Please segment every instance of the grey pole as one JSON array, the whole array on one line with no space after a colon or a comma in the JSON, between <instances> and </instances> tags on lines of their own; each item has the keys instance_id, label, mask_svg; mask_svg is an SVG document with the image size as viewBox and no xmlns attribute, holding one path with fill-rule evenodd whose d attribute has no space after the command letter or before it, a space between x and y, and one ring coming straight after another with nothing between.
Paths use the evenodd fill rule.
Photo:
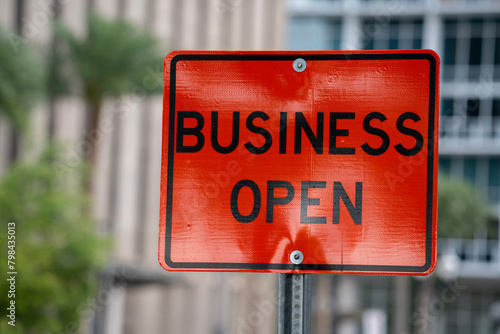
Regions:
<instances>
[{"instance_id":1,"label":"grey pole","mask_svg":"<svg viewBox=\"0 0 500 334\"><path fill-rule=\"evenodd\" d=\"M311 274L279 274L279 307L278 334L311 334Z\"/></svg>"}]
</instances>

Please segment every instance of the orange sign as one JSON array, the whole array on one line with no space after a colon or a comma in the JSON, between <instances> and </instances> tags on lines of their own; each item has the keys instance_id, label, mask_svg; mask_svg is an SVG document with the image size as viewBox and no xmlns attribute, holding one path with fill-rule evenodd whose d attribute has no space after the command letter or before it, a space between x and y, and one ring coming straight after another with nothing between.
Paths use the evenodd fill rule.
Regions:
<instances>
[{"instance_id":1,"label":"orange sign","mask_svg":"<svg viewBox=\"0 0 500 334\"><path fill-rule=\"evenodd\" d=\"M431 50L397 50L391 51L258 52L184 51L173 52L166 57L164 71L164 104L159 245L159 262L166 270L384 274L426 275L434 269L436 262L437 214L437 143L439 80L439 57Z\"/></svg>"}]
</instances>

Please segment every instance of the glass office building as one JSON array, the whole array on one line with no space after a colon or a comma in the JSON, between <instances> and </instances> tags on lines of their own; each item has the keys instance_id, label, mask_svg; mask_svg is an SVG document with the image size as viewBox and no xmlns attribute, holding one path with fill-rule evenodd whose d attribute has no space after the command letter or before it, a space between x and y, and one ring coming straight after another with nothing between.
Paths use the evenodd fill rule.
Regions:
<instances>
[{"instance_id":1,"label":"glass office building","mask_svg":"<svg viewBox=\"0 0 500 334\"><path fill-rule=\"evenodd\" d=\"M386 277L352 277L353 283L346 283L342 277L316 278L317 301L314 315L319 333L500 333L500 251L498 233L500 210L500 0L414 0L398 1L364 0L288 0L288 48L295 50L349 50L410 49L429 48L437 51L441 59L441 81L439 157L440 172L471 182L492 207L493 217L489 227L475 232L473 236L467 238L439 239L438 254L447 256L438 260L438 266L452 265L458 277L457 283L462 290L456 292L456 298L445 298L446 284L437 273L426 279L410 279ZM426 286L431 289L427 300L422 300L421 293ZM328 303L320 289L328 289ZM350 287L351 296L344 296Z\"/></svg>"}]
</instances>

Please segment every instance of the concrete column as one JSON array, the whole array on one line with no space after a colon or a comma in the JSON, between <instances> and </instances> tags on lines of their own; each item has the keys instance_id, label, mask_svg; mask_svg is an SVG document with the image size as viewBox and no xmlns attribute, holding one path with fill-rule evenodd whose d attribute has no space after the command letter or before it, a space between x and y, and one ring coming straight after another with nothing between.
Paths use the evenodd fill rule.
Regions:
<instances>
[{"instance_id":1,"label":"concrete column","mask_svg":"<svg viewBox=\"0 0 500 334\"><path fill-rule=\"evenodd\" d=\"M144 261L152 266L158 266L157 259L158 248L157 244L158 234L158 223L159 201L158 201L160 190L159 191L161 160L162 126L162 99L160 95L151 99L151 108L147 111L151 113L150 122L150 134L141 134L144 136L148 135L149 145L149 161L145 162L148 167L148 176L147 183L143 186L147 188L149 200L146 203L146 214L143 218L147 224L141 224L141 228L145 229L144 236L145 238Z\"/></svg>"},{"instance_id":2,"label":"concrete column","mask_svg":"<svg viewBox=\"0 0 500 334\"><path fill-rule=\"evenodd\" d=\"M22 35L29 40L38 44L45 44L51 39L51 24L54 13L54 6L48 2L33 0L24 0L24 12L21 19Z\"/></svg>"},{"instance_id":3,"label":"concrete column","mask_svg":"<svg viewBox=\"0 0 500 334\"><path fill-rule=\"evenodd\" d=\"M230 49L235 50L241 49L243 35L242 32L243 28L241 24L242 19L244 14L243 11L243 7L241 4L241 0L238 0L232 8L232 14L229 19L230 21L230 27L229 31L230 35Z\"/></svg>"},{"instance_id":4,"label":"concrete column","mask_svg":"<svg viewBox=\"0 0 500 334\"><path fill-rule=\"evenodd\" d=\"M423 24L423 42L422 44L423 48L427 48L432 49L441 54L442 42L443 41L441 16L438 15L438 10L442 1L436 0L425 0L425 12Z\"/></svg>"},{"instance_id":5,"label":"concrete column","mask_svg":"<svg viewBox=\"0 0 500 334\"><path fill-rule=\"evenodd\" d=\"M358 305L358 285L355 277L347 275L339 275L339 283L337 289L337 297L338 295L337 304L338 314L340 318L336 327L338 334L354 334L358 333L359 312Z\"/></svg>"},{"instance_id":6,"label":"concrete column","mask_svg":"<svg viewBox=\"0 0 500 334\"><path fill-rule=\"evenodd\" d=\"M442 24L440 16L439 16L431 11L428 11L424 17L423 26L423 48L432 49L442 56Z\"/></svg>"},{"instance_id":7,"label":"concrete column","mask_svg":"<svg viewBox=\"0 0 500 334\"><path fill-rule=\"evenodd\" d=\"M206 21L207 22L206 31L206 40L205 44L207 48L211 50L215 50L220 48L220 43L219 39L220 31L220 22L224 17L225 12L221 9L220 4L218 0L208 0L207 16Z\"/></svg>"},{"instance_id":8,"label":"concrete column","mask_svg":"<svg viewBox=\"0 0 500 334\"><path fill-rule=\"evenodd\" d=\"M435 276L428 276L426 277L422 277L418 282L416 297L415 302L415 310L425 310L423 311L429 310L430 305L433 298L433 290L435 283ZM419 324L421 329L419 332L423 334L431 334L435 333L434 330L436 318L434 317L422 317L422 319L419 319Z\"/></svg>"},{"instance_id":9,"label":"concrete column","mask_svg":"<svg viewBox=\"0 0 500 334\"><path fill-rule=\"evenodd\" d=\"M288 18L286 14L286 10L287 0L275 0L274 19L273 37L271 49L280 50L285 48L285 33L288 23Z\"/></svg>"},{"instance_id":10,"label":"concrete column","mask_svg":"<svg viewBox=\"0 0 500 334\"><path fill-rule=\"evenodd\" d=\"M393 314L392 320L393 322L393 333L410 333L409 320L411 308L411 284L410 277L404 276L395 276L393 279Z\"/></svg>"},{"instance_id":11,"label":"concrete column","mask_svg":"<svg viewBox=\"0 0 500 334\"><path fill-rule=\"evenodd\" d=\"M196 49L196 38L198 30L197 28L197 24L199 13L197 6L197 0L183 0L183 5L181 14L182 20L181 18L182 25L176 33L181 33L180 48L183 49Z\"/></svg>"},{"instance_id":12,"label":"concrete column","mask_svg":"<svg viewBox=\"0 0 500 334\"><path fill-rule=\"evenodd\" d=\"M165 311L162 307L162 299L163 297L160 291L160 287L153 285L130 288L127 291L127 295L126 316L124 320L126 325L124 331L120 333L163 333L170 332L170 328L163 326L162 321L163 315Z\"/></svg>"},{"instance_id":13,"label":"concrete column","mask_svg":"<svg viewBox=\"0 0 500 334\"><path fill-rule=\"evenodd\" d=\"M118 1L120 0L107 0L105 1L94 1L94 10L100 15L102 15L108 18L113 18L117 17L118 13L118 6L119 8ZM80 16L84 16L84 12L83 11L80 15ZM87 1L81 1L80 2L84 3Z\"/></svg>"},{"instance_id":14,"label":"concrete column","mask_svg":"<svg viewBox=\"0 0 500 334\"><path fill-rule=\"evenodd\" d=\"M264 21L263 19L265 8L264 0L254 0L253 4L253 8L252 14L253 20L252 25L248 29L253 29L252 44L251 49L256 50L263 49L264 43Z\"/></svg>"},{"instance_id":15,"label":"concrete column","mask_svg":"<svg viewBox=\"0 0 500 334\"><path fill-rule=\"evenodd\" d=\"M141 108L140 103L135 102L131 99L127 99L125 103L125 110L122 118L116 126L121 127L119 142L119 147L113 149L118 150L118 169L110 172L117 173L118 181L116 185L117 189L116 194L116 206L114 216L117 220L114 222L116 241L116 257L120 260L125 261L129 261L135 257L135 244L136 240L135 236L137 221L137 201L139 166L140 161L137 158L139 151L139 119Z\"/></svg>"},{"instance_id":16,"label":"concrete column","mask_svg":"<svg viewBox=\"0 0 500 334\"><path fill-rule=\"evenodd\" d=\"M125 316L126 294L126 289L119 289L117 290L111 290L114 292L110 296L110 298L106 305L106 317L104 326L104 330L101 334L120 334L124 333Z\"/></svg>"},{"instance_id":17,"label":"concrete column","mask_svg":"<svg viewBox=\"0 0 500 334\"><path fill-rule=\"evenodd\" d=\"M85 124L86 105L83 101L75 97L70 97L61 99L56 102L55 129L55 139L70 144L80 144L80 146L65 145L65 148L69 149L73 148L80 157L85 154L85 149L82 142L84 137L82 124Z\"/></svg>"},{"instance_id":18,"label":"concrete column","mask_svg":"<svg viewBox=\"0 0 500 334\"><path fill-rule=\"evenodd\" d=\"M317 330L317 334L330 334L332 331L332 317L333 313L332 306L332 276L328 275L317 275L317 281L316 298L317 302L315 314L314 312L313 317L313 321Z\"/></svg>"},{"instance_id":19,"label":"concrete column","mask_svg":"<svg viewBox=\"0 0 500 334\"><path fill-rule=\"evenodd\" d=\"M344 50L355 50L362 49L364 40L361 20L358 16L351 15L347 15L343 17L343 25L341 41L341 48Z\"/></svg>"},{"instance_id":20,"label":"concrete column","mask_svg":"<svg viewBox=\"0 0 500 334\"><path fill-rule=\"evenodd\" d=\"M197 273L196 276L197 276L193 282L193 293L192 310L194 315L193 320L193 324L194 328L193 333L208 334L212 334L215 326L215 308L219 306L219 300L213 297L213 292L220 283L220 273Z\"/></svg>"},{"instance_id":21,"label":"concrete column","mask_svg":"<svg viewBox=\"0 0 500 334\"><path fill-rule=\"evenodd\" d=\"M142 28L146 26L147 15L147 11L146 7L149 3L146 1L125 1L125 7L124 18L129 22L142 29Z\"/></svg>"},{"instance_id":22,"label":"concrete column","mask_svg":"<svg viewBox=\"0 0 500 334\"><path fill-rule=\"evenodd\" d=\"M159 1L156 1L156 8L154 9L155 15L154 21L152 25L152 32L158 37L162 47L172 48L172 35L177 29L173 25L172 18L174 10L173 4L173 0L163 0Z\"/></svg>"},{"instance_id":23,"label":"concrete column","mask_svg":"<svg viewBox=\"0 0 500 334\"><path fill-rule=\"evenodd\" d=\"M3 1L2 2L2 9L0 12L0 25L1 27L10 31L13 31L15 26L15 12L16 0L5 0Z\"/></svg>"},{"instance_id":24,"label":"concrete column","mask_svg":"<svg viewBox=\"0 0 500 334\"><path fill-rule=\"evenodd\" d=\"M341 42L341 49L346 50L357 50L363 48L363 38L362 23L360 17L358 16L359 0L351 0L349 1L344 1L343 6L344 14L342 17L343 23L342 21Z\"/></svg>"},{"instance_id":25,"label":"concrete column","mask_svg":"<svg viewBox=\"0 0 500 334\"><path fill-rule=\"evenodd\" d=\"M193 302L188 288L176 285L160 289L156 292L161 296L161 302L159 312L152 312L160 318L163 330L156 334L171 333L193 333L192 326L193 320L195 316L189 306Z\"/></svg>"},{"instance_id":26,"label":"concrete column","mask_svg":"<svg viewBox=\"0 0 500 334\"><path fill-rule=\"evenodd\" d=\"M48 138L48 134L46 130L48 122L48 111L47 103L39 103L31 112L29 116L30 119L29 130L27 133L25 144L25 156L22 157L23 160L32 161L36 161L37 159L46 147L47 142ZM9 150L7 149L1 152L6 152ZM1 144L5 145L5 141ZM1 175L1 169L0 172Z\"/></svg>"},{"instance_id":27,"label":"concrete column","mask_svg":"<svg viewBox=\"0 0 500 334\"><path fill-rule=\"evenodd\" d=\"M85 11L87 7L85 1L66 1L61 8L61 13L60 17L63 24L67 27L74 33L78 36L84 36L87 31L87 19L86 15L82 15Z\"/></svg>"}]
</instances>

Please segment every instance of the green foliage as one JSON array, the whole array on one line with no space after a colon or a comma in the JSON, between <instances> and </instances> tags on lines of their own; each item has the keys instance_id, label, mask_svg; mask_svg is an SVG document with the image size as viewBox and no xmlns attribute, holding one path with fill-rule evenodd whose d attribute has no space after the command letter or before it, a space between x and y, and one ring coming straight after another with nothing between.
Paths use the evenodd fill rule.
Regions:
<instances>
[{"instance_id":1,"label":"green foliage","mask_svg":"<svg viewBox=\"0 0 500 334\"><path fill-rule=\"evenodd\" d=\"M42 91L43 81L43 75L41 63L36 57L37 53L28 45L27 41L13 33L5 31L0 29L0 113L5 115L18 130L24 130L27 122L27 114L30 109L39 98Z\"/></svg>"},{"instance_id":2,"label":"green foliage","mask_svg":"<svg viewBox=\"0 0 500 334\"><path fill-rule=\"evenodd\" d=\"M54 90L61 93L63 87L71 87L79 93L92 105L99 105L105 97L116 97L131 92L136 86L144 87L144 81L148 76L156 75L160 78L149 78L150 82L156 82L161 83L161 73L156 73L157 68L162 65L162 58L159 54L156 40L150 35L123 21L118 20L110 21L91 13L88 19L88 32L84 37L76 36L61 24L55 24L56 35L61 44L57 49L57 53L52 59L57 63L52 68L59 71L53 78L52 84L58 87ZM146 93L161 93L162 85L158 84L153 87L145 87Z\"/></svg>"},{"instance_id":3,"label":"green foliage","mask_svg":"<svg viewBox=\"0 0 500 334\"><path fill-rule=\"evenodd\" d=\"M473 185L467 183L450 177L440 172L438 182L438 235L444 237L473 237L474 233L479 229L486 229L490 215L489 207L486 200L482 198Z\"/></svg>"},{"instance_id":4,"label":"green foliage","mask_svg":"<svg viewBox=\"0 0 500 334\"><path fill-rule=\"evenodd\" d=\"M0 240L1 255L0 272L7 273L7 224L12 221L16 223L16 251L15 258L17 275L16 284L16 328L6 325L9 320L6 316L0 318L0 330L6 333L6 329L13 333L62 333L69 327L75 329L80 320L88 298L94 293L97 286L96 271L104 262L105 252L108 247L108 240L96 234L94 222L88 210L88 199L79 185L81 180L75 179L80 173L75 173L74 184L70 187L58 180L51 166L55 155L54 151L48 151L38 162L30 164L18 163L5 176L0 185L0 219L1 223ZM8 288L6 279L1 279L0 284L0 309L6 310L8 301L6 292Z\"/></svg>"}]
</instances>

